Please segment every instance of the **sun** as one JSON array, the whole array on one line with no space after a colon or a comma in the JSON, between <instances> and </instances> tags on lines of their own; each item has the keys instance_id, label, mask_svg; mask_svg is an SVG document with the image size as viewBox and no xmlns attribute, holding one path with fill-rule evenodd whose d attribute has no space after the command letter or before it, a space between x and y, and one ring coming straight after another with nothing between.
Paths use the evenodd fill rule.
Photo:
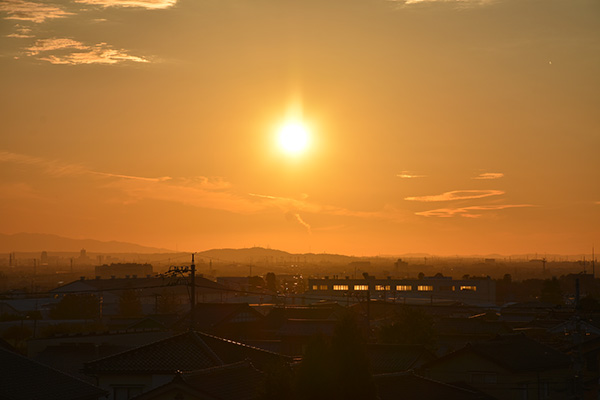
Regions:
<instances>
[{"instance_id":1,"label":"sun","mask_svg":"<svg viewBox=\"0 0 600 400\"><path fill-rule=\"evenodd\" d=\"M279 147L286 153L292 155L296 155L305 151L308 147L310 139L309 130L306 125L298 121L288 121L279 128L277 136Z\"/></svg>"}]
</instances>

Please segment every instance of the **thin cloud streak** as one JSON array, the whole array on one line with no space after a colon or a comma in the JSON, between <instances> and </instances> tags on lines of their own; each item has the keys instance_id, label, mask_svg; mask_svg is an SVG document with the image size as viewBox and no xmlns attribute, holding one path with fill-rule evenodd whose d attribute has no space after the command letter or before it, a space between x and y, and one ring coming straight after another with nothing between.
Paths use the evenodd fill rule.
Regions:
<instances>
[{"instance_id":1,"label":"thin cloud streak","mask_svg":"<svg viewBox=\"0 0 600 400\"><path fill-rule=\"evenodd\" d=\"M463 5L481 5L488 4L492 2L492 0L391 0L389 1L402 3L408 5L420 4L439 3L457 3Z\"/></svg>"},{"instance_id":2,"label":"thin cloud streak","mask_svg":"<svg viewBox=\"0 0 600 400\"><path fill-rule=\"evenodd\" d=\"M415 215L430 217L439 217L446 218L458 216L469 218L478 218L483 215L470 212L472 211L490 211L507 209L512 208L534 207L534 205L526 204L522 204L518 205L500 205L478 206L472 206L456 208L447 208L437 209L420 212L416 212Z\"/></svg>"},{"instance_id":3,"label":"thin cloud streak","mask_svg":"<svg viewBox=\"0 0 600 400\"><path fill-rule=\"evenodd\" d=\"M25 21L28 21L36 23L42 23L49 19L63 18L74 15L73 13L65 11L64 9L57 6L22 0L3 0L0 4L0 11L8 14L5 19Z\"/></svg>"},{"instance_id":4,"label":"thin cloud streak","mask_svg":"<svg viewBox=\"0 0 600 400\"><path fill-rule=\"evenodd\" d=\"M249 193L245 195L235 193L230 183L220 178L195 177L191 178L175 178L167 176L154 178L95 171L78 164L70 164L26 155L0 151L0 162L11 163L39 168L43 173L58 178L77 178L94 177L107 180L100 187L116 191L116 195L109 201L126 204L147 200L164 201L201 208L219 210L241 214L253 214L266 211L274 208L292 216L295 221L311 232L313 228L301 217L300 213L320 214L368 219L375 219L399 222L403 220L401 212L389 207L377 212L355 211L335 206L315 204L308 201L305 194L301 200L274 196Z\"/></svg>"},{"instance_id":5,"label":"thin cloud streak","mask_svg":"<svg viewBox=\"0 0 600 400\"><path fill-rule=\"evenodd\" d=\"M297 213L292 213L290 212L286 214L286 217L290 220L292 220L298 223L305 228L310 235L311 233L311 226L303 220L299 214Z\"/></svg>"},{"instance_id":6,"label":"thin cloud streak","mask_svg":"<svg viewBox=\"0 0 600 400\"><path fill-rule=\"evenodd\" d=\"M292 211L296 212L300 211L315 214L324 214L338 216L344 216L371 219L389 220L398 222L403 221L398 210L387 208L381 211L372 212L362 211L355 211L335 206L316 204L303 200L259 194L249 193L250 196L264 200L286 213Z\"/></svg>"},{"instance_id":7,"label":"thin cloud streak","mask_svg":"<svg viewBox=\"0 0 600 400\"><path fill-rule=\"evenodd\" d=\"M401 173L396 175L398 177L402 179L409 179L422 178L426 177L426 175L422 175L416 174L410 171L402 171Z\"/></svg>"},{"instance_id":8,"label":"thin cloud streak","mask_svg":"<svg viewBox=\"0 0 600 400\"><path fill-rule=\"evenodd\" d=\"M490 180L499 179L505 176L504 175L503 173L482 173L477 176L472 178L472 179L479 180Z\"/></svg>"},{"instance_id":9,"label":"thin cloud streak","mask_svg":"<svg viewBox=\"0 0 600 400\"><path fill-rule=\"evenodd\" d=\"M428 202L437 202L446 201L461 200L476 199L493 196L503 195L506 192L499 190L458 190L454 191L447 192L437 195L423 196L407 197L403 200L413 201Z\"/></svg>"},{"instance_id":10,"label":"thin cloud streak","mask_svg":"<svg viewBox=\"0 0 600 400\"><path fill-rule=\"evenodd\" d=\"M145 63L150 61L141 57L129 55L123 50L118 50L105 43L101 43L90 46L69 38L52 38L48 39L40 39L32 46L26 49L28 56L37 56L41 53L45 53L59 51L58 55L53 54L37 57L41 60L47 61L53 64L68 64L72 65L83 64L114 64L125 61L140 62Z\"/></svg>"},{"instance_id":11,"label":"thin cloud streak","mask_svg":"<svg viewBox=\"0 0 600 400\"><path fill-rule=\"evenodd\" d=\"M96 5L104 7L119 7L134 8L132 7L151 9L151 10L162 9L166 9L174 6L177 2L177 0L76 0L75 3L81 3L91 5Z\"/></svg>"}]
</instances>

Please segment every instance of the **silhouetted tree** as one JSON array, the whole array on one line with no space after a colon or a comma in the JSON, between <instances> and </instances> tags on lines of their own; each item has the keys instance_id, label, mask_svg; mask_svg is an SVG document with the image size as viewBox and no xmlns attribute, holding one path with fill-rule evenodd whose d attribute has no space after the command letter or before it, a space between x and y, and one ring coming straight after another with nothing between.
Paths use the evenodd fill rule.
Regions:
<instances>
[{"instance_id":1,"label":"silhouetted tree","mask_svg":"<svg viewBox=\"0 0 600 400\"><path fill-rule=\"evenodd\" d=\"M135 290L131 289L125 289L121 294L119 301L119 310L121 315L125 317L136 317L142 315L142 307L140 299Z\"/></svg>"},{"instance_id":2,"label":"silhouetted tree","mask_svg":"<svg viewBox=\"0 0 600 400\"><path fill-rule=\"evenodd\" d=\"M299 398L305 400L331 400L336 398L332 354L330 343L321 335L317 335L309 342L303 355L302 360L297 373L296 387Z\"/></svg>"},{"instance_id":3,"label":"silhouetted tree","mask_svg":"<svg viewBox=\"0 0 600 400\"><path fill-rule=\"evenodd\" d=\"M53 319L94 319L98 317L100 312L100 308L98 298L92 294L66 294L56 306L51 311L49 316Z\"/></svg>"},{"instance_id":4,"label":"silhouetted tree","mask_svg":"<svg viewBox=\"0 0 600 400\"><path fill-rule=\"evenodd\" d=\"M541 292L540 301L550 303L557 305L560 305L564 303L562 290L561 290L559 281L555 276L551 280L547 279L543 281Z\"/></svg>"},{"instance_id":5,"label":"silhouetted tree","mask_svg":"<svg viewBox=\"0 0 600 400\"><path fill-rule=\"evenodd\" d=\"M379 331L379 340L383 343L412 344L420 344L433 349L436 344L436 335L433 318L422 309L404 306L399 310L390 324L382 326Z\"/></svg>"},{"instance_id":6,"label":"silhouetted tree","mask_svg":"<svg viewBox=\"0 0 600 400\"><path fill-rule=\"evenodd\" d=\"M337 392L338 398L346 400L368 400L377 398L375 385L371 374L364 336L358 323L351 315L347 315L336 325L331 345L332 351L332 359L334 366L335 380L337 384Z\"/></svg>"},{"instance_id":7,"label":"silhouetted tree","mask_svg":"<svg viewBox=\"0 0 600 400\"><path fill-rule=\"evenodd\" d=\"M377 398L375 385L371 373L362 332L357 322L351 316L347 316L336 325L335 331L330 343L321 336L315 337L306 350L297 374L297 389L300 399L313 400L373 400Z\"/></svg>"},{"instance_id":8,"label":"silhouetted tree","mask_svg":"<svg viewBox=\"0 0 600 400\"><path fill-rule=\"evenodd\" d=\"M275 273L271 272L268 272L265 277L266 284L266 288L271 291L273 292L277 292L277 281Z\"/></svg>"},{"instance_id":9,"label":"silhouetted tree","mask_svg":"<svg viewBox=\"0 0 600 400\"><path fill-rule=\"evenodd\" d=\"M157 314L175 314L179 311L180 303L176 295L172 289L164 289L158 298L157 303Z\"/></svg>"}]
</instances>

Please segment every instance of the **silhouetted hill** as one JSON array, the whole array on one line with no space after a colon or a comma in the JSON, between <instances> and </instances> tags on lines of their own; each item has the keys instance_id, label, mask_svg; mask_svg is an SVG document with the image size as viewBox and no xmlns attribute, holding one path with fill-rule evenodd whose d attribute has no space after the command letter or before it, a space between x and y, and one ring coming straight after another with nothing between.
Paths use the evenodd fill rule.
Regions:
<instances>
[{"instance_id":1,"label":"silhouetted hill","mask_svg":"<svg viewBox=\"0 0 600 400\"><path fill-rule=\"evenodd\" d=\"M161 253L172 252L172 250L142 246L137 244L113 241L108 242L89 239L73 239L51 234L19 233L10 235L4 234L0 234L0 252L37 252L41 251L64 252L77 252L84 247L88 252L105 253Z\"/></svg>"},{"instance_id":2,"label":"silhouetted hill","mask_svg":"<svg viewBox=\"0 0 600 400\"><path fill-rule=\"evenodd\" d=\"M238 249L213 249L198 253L197 254L198 259L205 258L220 262L243 263L274 263L281 262L303 264L301 263L324 264L346 264L355 261L365 259L363 258L333 254L316 254L312 253L300 254L294 254L279 250L269 249L257 247L252 248Z\"/></svg>"}]
</instances>

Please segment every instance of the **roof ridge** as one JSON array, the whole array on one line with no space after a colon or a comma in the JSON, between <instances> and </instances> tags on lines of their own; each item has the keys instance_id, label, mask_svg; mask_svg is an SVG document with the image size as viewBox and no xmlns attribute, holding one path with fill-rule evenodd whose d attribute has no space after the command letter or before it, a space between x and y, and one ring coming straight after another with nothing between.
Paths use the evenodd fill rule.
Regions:
<instances>
[{"instance_id":1,"label":"roof ridge","mask_svg":"<svg viewBox=\"0 0 600 400\"><path fill-rule=\"evenodd\" d=\"M224 361L219 357L218 356L202 338L198 335L196 331L191 330L187 332L187 333L191 334L192 338L200 344L217 363L221 365L225 365Z\"/></svg>"},{"instance_id":2,"label":"roof ridge","mask_svg":"<svg viewBox=\"0 0 600 400\"><path fill-rule=\"evenodd\" d=\"M265 353L266 353L282 357L292 358L292 357L264 349L233 340L220 337L216 336L203 332L197 331L193 331L197 334L221 341L223 342L227 342L238 345Z\"/></svg>"},{"instance_id":3,"label":"roof ridge","mask_svg":"<svg viewBox=\"0 0 600 400\"><path fill-rule=\"evenodd\" d=\"M256 369L250 360L247 357L246 359L232 363L206 368L195 370L183 372L182 375L185 381L185 378L192 377L209 373L213 371L222 371L226 370L233 369L243 366L248 366L252 368L257 371L262 373L262 371Z\"/></svg>"},{"instance_id":4,"label":"roof ridge","mask_svg":"<svg viewBox=\"0 0 600 400\"><path fill-rule=\"evenodd\" d=\"M139 346L125 350L121 352L110 355L100 358L84 363L84 371L89 364L94 364L105 360L111 358L123 355L129 353L133 354L146 347L171 340L185 335L188 332L184 332L179 334L174 335L152 342Z\"/></svg>"}]
</instances>

